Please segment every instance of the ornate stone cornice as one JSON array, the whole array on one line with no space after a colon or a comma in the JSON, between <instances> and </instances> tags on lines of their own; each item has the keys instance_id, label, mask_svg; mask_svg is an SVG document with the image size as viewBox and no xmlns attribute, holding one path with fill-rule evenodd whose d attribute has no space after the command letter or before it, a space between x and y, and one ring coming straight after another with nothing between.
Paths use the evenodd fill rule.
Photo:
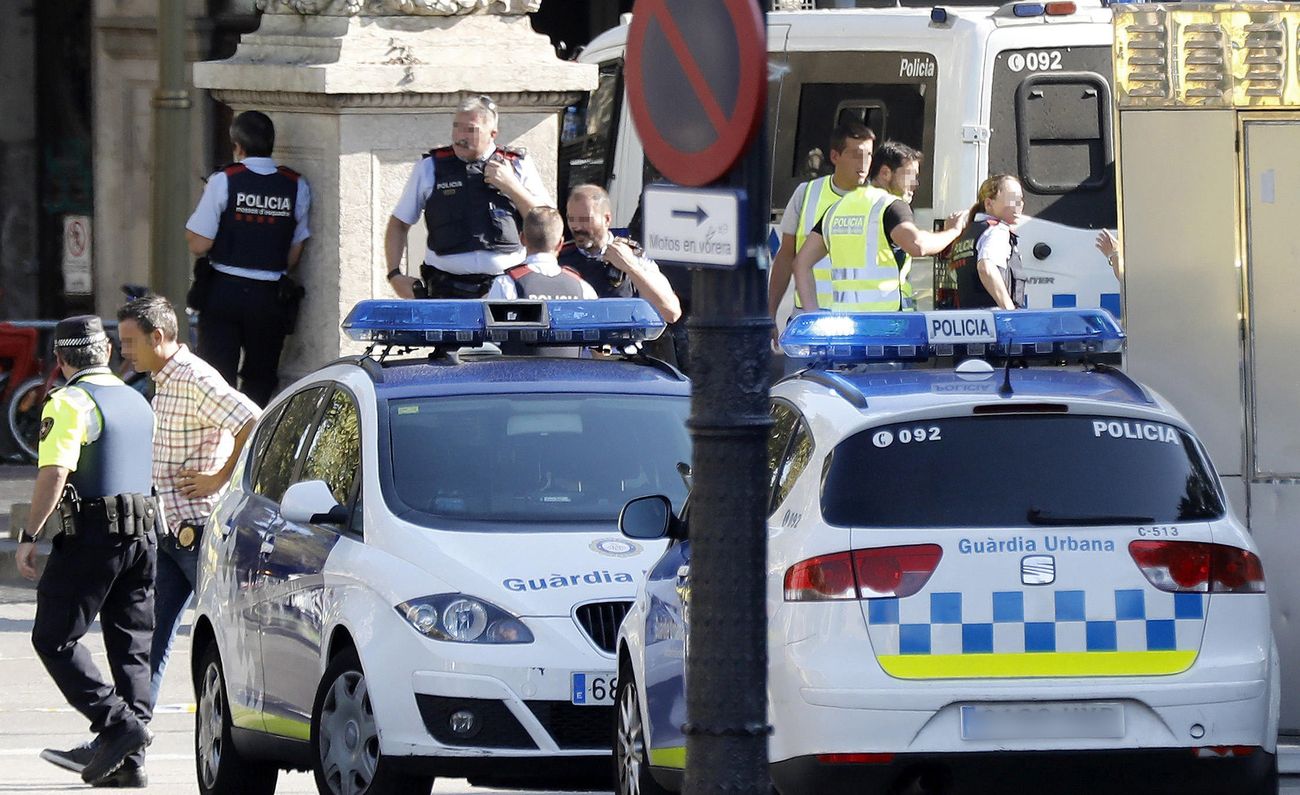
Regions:
<instances>
[{"instance_id":1,"label":"ornate stone cornice","mask_svg":"<svg viewBox=\"0 0 1300 795\"><path fill-rule=\"evenodd\" d=\"M305 108L347 110L369 110L378 108L428 110L453 110L470 94L466 92L444 93L351 93L335 94L227 89L215 89L210 93L219 101L235 107L263 106L269 104L282 108ZM579 100L585 93L556 91L552 92L512 92L493 94L494 98L503 113L518 112L557 111Z\"/></svg>"},{"instance_id":2,"label":"ornate stone cornice","mask_svg":"<svg viewBox=\"0 0 1300 795\"><path fill-rule=\"evenodd\" d=\"M297 14L307 16L457 16L475 14L519 15L537 11L542 0L257 0L257 8L272 13Z\"/></svg>"}]
</instances>

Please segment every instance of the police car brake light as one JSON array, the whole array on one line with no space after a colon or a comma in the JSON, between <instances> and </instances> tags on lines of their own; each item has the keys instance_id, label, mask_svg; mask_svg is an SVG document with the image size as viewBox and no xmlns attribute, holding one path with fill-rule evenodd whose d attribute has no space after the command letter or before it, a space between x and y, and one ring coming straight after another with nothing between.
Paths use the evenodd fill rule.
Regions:
<instances>
[{"instance_id":1,"label":"police car brake light","mask_svg":"<svg viewBox=\"0 0 1300 795\"><path fill-rule=\"evenodd\" d=\"M965 356L1066 357L1122 352L1125 335L1111 315L1103 309L1052 309L1048 310L971 310L926 312L850 313L811 312L793 318L781 337L781 346L787 356L831 363L851 363L920 361L933 356Z\"/></svg>"},{"instance_id":2,"label":"police car brake light","mask_svg":"<svg viewBox=\"0 0 1300 795\"><path fill-rule=\"evenodd\" d=\"M784 581L784 597L786 601L821 601L890 598L901 598L915 594L927 583L942 557L942 548L934 544L921 544L867 549L819 556L797 563L787 570Z\"/></svg>"},{"instance_id":3,"label":"police car brake light","mask_svg":"<svg viewBox=\"0 0 1300 795\"><path fill-rule=\"evenodd\" d=\"M666 325L655 310L642 299L602 299L598 300L512 301L430 300L370 300L358 302L341 325L349 338L360 342L409 347L472 347L488 342L517 342L550 346L575 346L618 345L656 339Z\"/></svg>"},{"instance_id":4,"label":"police car brake light","mask_svg":"<svg viewBox=\"0 0 1300 795\"><path fill-rule=\"evenodd\" d=\"M1255 554L1247 550L1232 546L1202 542L1151 540L1135 540L1129 544L1130 554L1148 581L1158 589L1171 592L1216 593L1265 593L1265 581L1261 562Z\"/></svg>"}]
</instances>

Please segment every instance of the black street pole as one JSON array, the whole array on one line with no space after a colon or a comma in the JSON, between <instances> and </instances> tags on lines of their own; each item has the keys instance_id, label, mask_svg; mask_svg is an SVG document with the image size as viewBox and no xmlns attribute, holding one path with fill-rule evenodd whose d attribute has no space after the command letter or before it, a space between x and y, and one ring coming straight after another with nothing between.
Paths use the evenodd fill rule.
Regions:
<instances>
[{"instance_id":1,"label":"black street pole","mask_svg":"<svg viewBox=\"0 0 1300 795\"><path fill-rule=\"evenodd\" d=\"M770 320L767 314L769 175L764 111L760 110L759 130L738 168L732 170L728 184L746 191L748 206L744 264L734 271L698 269L693 278L694 313L688 322L692 368L692 410L690 420L694 458L691 514L690 625L687 669L686 794L769 793L767 700L766 533L768 479L766 446L770 426L769 403Z\"/></svg>"}]
</instances>

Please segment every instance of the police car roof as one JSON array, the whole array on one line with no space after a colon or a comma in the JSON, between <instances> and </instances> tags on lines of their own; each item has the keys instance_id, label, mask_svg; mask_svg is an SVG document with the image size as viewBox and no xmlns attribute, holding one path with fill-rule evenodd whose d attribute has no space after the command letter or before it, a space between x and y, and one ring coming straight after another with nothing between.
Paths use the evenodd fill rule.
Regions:
<instances>
[{"instance_id":1,"label":"police car roof","mask_svg":"<svg viewBox=\"0 0 1300 795\"><path fill-rule=\"evenodd\" d=\"M1005 373L1000 367L986 373L957 373L953 368L896 370L859 368L836 370L811 369L785 379L773 389L775 395L789 397L833 394L835 403L818 402L815 411L832 413L846 422L920 410L947 410L997 403L1008 407L1036 403L1087 405L1102 413L1171 419L1186 425L1177 411L1158 395L1114 368L1035 367L1010 369L1011 395L1001 394Z\"/></svg>"},{"instance_id":2,"label":"police car roof","mask_svg":"<svg viewBox=\"0 0 1300 795\"><path fill-rule=\"evenodd\" d=\"M540 356L488 356L455 363L401 362L383 368L383 380L375 384L377 394L387 398L466 394L536 393L540 392L571 393L579 392L683 396L690 395L690 382L666 366L657 366L636 360L556 358Z\"/></svg>"}]
</instances>

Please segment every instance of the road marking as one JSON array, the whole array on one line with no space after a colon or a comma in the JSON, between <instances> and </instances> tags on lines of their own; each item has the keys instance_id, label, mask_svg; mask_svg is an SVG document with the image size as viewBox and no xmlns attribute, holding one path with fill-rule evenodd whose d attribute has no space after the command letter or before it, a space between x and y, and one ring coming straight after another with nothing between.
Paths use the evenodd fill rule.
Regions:
<instances>
[{"instance_id":1,"label":"road marking","mask_svg":"<svg viewBox=\"0 0 1300 795\"><path fill-rule=\"evenodd\" d=\"M180 703L174 704L160 705L153 710L153 715L166 714L193 714L196 710L196 703ZM69 713L77 711L69 706L61 707L40 707L11 710L15 712L62 713Z\"/></svg>"},{"instance_id":2,"label":"road marking","mask_svg":"<svg viewBox=\"0 0 1300 795\"><path fill-rule=\"evenodd\" d=\"M155 753L146 751L146 758L150 761L174 761L193 760L193 753ZM31 756L38 756L45 748L33 747L35 748L7 749L0 749L0 757Z\"/></svg>"}]
</instances>

